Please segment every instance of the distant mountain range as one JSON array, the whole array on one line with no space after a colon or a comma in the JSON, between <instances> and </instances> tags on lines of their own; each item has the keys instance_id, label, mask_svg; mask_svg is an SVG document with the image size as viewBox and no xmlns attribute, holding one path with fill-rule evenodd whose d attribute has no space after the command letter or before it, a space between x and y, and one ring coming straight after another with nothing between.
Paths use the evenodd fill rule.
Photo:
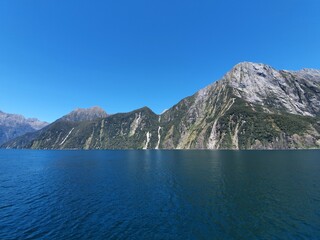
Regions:
<instances>
[{"instance_id":1,"label":"distant mountain range","mask_svg":"<svg viewBox=\"0 0 320 240\"><path fill-rule=\"evenodd\" d=\"M191 96L185 98L159 116L146 107L127 113L108 115L100 108L78 109L37 131L29 133L9 141L2 145L3 148L60 149L289 149L320 148L320 70L304 69L300 71L278 71L268 65L246 62L235 65L221 80L215 82Z\"/></svg>"},{"instance_id":2,"label":"distant mountain range","mask_svg":"<svg viewBox=\"0 0 320 240\"><path fill-rule=\"evenodd\" d=\"M15 114L3 113L5 112L0 111L0 145L12 139L22 135L29 132L33 132L38 130L48 125L48 123L47 122L39 121L38 119L34 118L26 118L21 115Z\"/></svg>"}]
</instances>

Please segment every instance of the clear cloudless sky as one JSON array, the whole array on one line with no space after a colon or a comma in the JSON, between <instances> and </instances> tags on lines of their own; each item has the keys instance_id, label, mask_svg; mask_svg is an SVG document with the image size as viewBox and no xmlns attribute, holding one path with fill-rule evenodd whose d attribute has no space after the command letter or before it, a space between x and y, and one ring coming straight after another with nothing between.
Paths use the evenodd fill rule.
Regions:
<instances>
[{"instance_id":1,"label":"clear cloudless sky","mask_svg":"<svg viewBox=\"0 0 320 240\"><path fill-rule=\"evenodd\" d=\"M243 61L262 62L279 69L320 68L320 0L133 0L105 0L101 1L61 0L0 0L0 110L11 113L17 113L51 122L78 107L102 106L108 113L125 112L146 106L159 113L173 105L183 98L195 92L220 78L236 64Z\"/></svg>"}]
</instances>

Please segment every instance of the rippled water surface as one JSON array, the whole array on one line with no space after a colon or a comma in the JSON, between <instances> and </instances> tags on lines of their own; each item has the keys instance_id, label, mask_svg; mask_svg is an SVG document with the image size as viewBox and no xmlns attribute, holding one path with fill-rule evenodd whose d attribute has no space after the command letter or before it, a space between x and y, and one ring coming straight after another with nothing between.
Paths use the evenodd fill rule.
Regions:
<instances>
[{"instance_id":1,"label":"rippled water surface","mask_svg":"<svg viewBox=\"0 0 320 240\"><path fill-rule=\"evenodd\" d=\"M43 151L21 150L0 150L0 239L181 239L320 239L320 151Z\"/></svg>"}]
</instances>

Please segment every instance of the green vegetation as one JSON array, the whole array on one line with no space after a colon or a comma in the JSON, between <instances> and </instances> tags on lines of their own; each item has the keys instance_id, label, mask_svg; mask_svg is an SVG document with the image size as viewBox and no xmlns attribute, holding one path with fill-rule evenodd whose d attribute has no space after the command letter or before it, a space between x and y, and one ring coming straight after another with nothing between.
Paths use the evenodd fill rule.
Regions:
<instances>
[{"instance_id":1,"label":"green vegetation","mask_svg":"<svg viewBox=\"0 0 320 240\"><path fill-rule=\"evenodd\" d=\"M295 134L302 134L307 130L310 128L310 124L314 121L308 117L304 117L287 113L283 115L273 115L273 118L276 125L284 132L285 132L290 135Z\"/></svg>"},{"instance_id":2,"label":"green vegetation","mask_svg":"<svg viewBox=\"0 0 320 240\"><path fill-rule=\"evenodd\" d=\"M319 125L314 118L308 117L285 113L279 114L271 114L261 111L261 107L256 105L250 105L240 98L236 98L235 103L224 116L219 119L220 129L226 136L224 139L224 146L230 146L230 135L233 131L235 125L238 123L240 127L239 130L239 148L247 148L254 144L257 139L262 143L266 144L275 142L281 138L281 136L291 136L294 134L302 135L313 125L319 131Z\"/></svg>"}]
</instances>

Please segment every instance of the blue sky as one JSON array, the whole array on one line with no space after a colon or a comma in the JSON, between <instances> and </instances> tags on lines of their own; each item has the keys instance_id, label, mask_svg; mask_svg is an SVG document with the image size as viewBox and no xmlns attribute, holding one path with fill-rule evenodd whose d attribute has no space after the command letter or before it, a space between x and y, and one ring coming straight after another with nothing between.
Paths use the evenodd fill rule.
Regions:
<instances>
[{"instance_id":1,"label":"blue sky","mask_svg":"<svg viewBox=\"0 0 320 240\"><path fill-rule=\"evenodd\" d=\"M111 1L37 0L1 0L0 5L0 79L1 87L0 110L13 113L19 113L29 117L36 117L42 120L52 121L78 107L101 106L109 113L126 112L146 105L158 114L175 103L220 78L238 62L249 61L266 63L278 69L320 68L320 0L271 0L267 1L189 0L115 0Z\"/></svg>"}]
</instances>

